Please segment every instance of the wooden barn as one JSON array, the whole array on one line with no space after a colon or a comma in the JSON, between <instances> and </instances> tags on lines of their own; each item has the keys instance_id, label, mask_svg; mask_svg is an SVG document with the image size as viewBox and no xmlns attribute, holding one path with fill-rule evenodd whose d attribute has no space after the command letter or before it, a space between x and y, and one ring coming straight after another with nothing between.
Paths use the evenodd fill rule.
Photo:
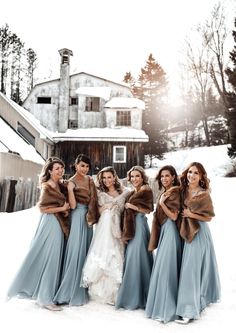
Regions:
<instances>
[{"instance_id":1,"label":"wooden barn","mask_svg":"<svg viewBox=\"0 0 236 333\"><path fill-rule=\"evenodd\" d=\"M148 142L148 137L142 129L142 113L145 108L144 102L133 97L129 87L106 79L83 72L70 75L70 58L73 54L71 50L63 49L59 51L61 59L59 79L41 83L35 86L23 104L23 107L29 111L33 116L39 120L41 125L47 128L49 137L54 143L54 149L53 154L59 156L65 161L67 169L66 172L71 175L71 166L79 153L83 153L87 155L91 158L93 167L92 174L105 166L112 165L116 168L118 175L123 178L130 167L137 164L144 165L143 143Z\"/></svg>"},{"instance_id":2,"label":"wooden barn","mask_svg":"<svg viewBox=\"0 0 236 333\"><path fill-rule=\"evenodd\" d=\"M21 130L21 134L30 144L34 145L38 153L45 159L53 155L60 157L66 163L66 172L69 176L73 172L71 168L78 154L83 153L91 157L92 167L92 175L104 167L110 165L114 166L120 178L125 178L128 170L134 165L144 165L143 143L148 142L148 137L142 129L142 113L145 108L144 102L133 97L130 89L127 85L114 82L97 76L82 72L70 76L70 58L73 54L71 50L63 49L59 51L61 61L60 66L60 78L38 84L34 87L24 102L22 106L13 107L15 113L19 113L24 121L16 123L12 122L11 126L17 131ZM11 115L5 111L4 115L5 121L9 122Z\"/></svg>"},{"instance_id":3,"label":"wooden barn","mask_svg":"<svg viewBox=\"0 0 236 333\"><path fill-rule=\"evenodd\" d=\"M76 156L80 153L84 153L90 157L92 162L92 174L96 174L98 170L106 166L110 165L114 166L120 178L125 178L128 170L134 165L144 165L143 154L143 149L142 142L147 142L148 139L144 132L139 130L122 128L123 129L97 128L92 129L80 129L71 133L75 137L58 135L53 137L55 144L55 156L62 156L66 164L67 168L66 173L71 174L72 170L71 166L73 166Z\"/></svg>"}]
</instances>

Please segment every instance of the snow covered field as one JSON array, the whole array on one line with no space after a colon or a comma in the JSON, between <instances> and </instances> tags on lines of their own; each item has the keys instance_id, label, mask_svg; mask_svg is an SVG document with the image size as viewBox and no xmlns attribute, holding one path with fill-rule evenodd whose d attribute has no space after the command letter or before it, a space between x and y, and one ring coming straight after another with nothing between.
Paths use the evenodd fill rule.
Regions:
<instances>
[{"instance_id":1,"label":"snow covered field","mask_svg":"<svg viewBox=\"0 0 236 333\"><path fill-rule=\"evenodd\" d=\"M222 287L222 297L221 302L208 307L202 314L201 319L184 326L172 322L165 325L153 320L145 318L143 310L130 311L126 310L115 310L112 306L98 304L91 302L81 307L64 307L63 311L55 313L38 307L33 301L14 299L5 303L6 292L10 283L26 253L37 226L39 213L35 207L27 210L14 213L0 213L1 240L0 245L0 261L1 265L0 278L0 311L1 315L0 326L1 332L12 332L21 331L25 333L32 332L79 332L83 331L90 332L95 330L99 332L119 332L136 331L173 333L186 332L192 333L219 332L235 332L236 324L235 316L236 312L236 266L235 262L236 244L236 223L234 214L235 202L236 178L223 178L224 173L232 168L232 161L227 157L227 146L217 146L219 147L201 148L181 151L167 154L165 161L156 161L157 165L170 164L174 165L179 173L190 161L198 161L203 163L211 180L212 195L216 216L209 224L211 229L217 257ZM148 169L147 173L152 176L157 173L157 169ZM149 214L149 221L153 217Z\"/></svg>"}]
</instances>

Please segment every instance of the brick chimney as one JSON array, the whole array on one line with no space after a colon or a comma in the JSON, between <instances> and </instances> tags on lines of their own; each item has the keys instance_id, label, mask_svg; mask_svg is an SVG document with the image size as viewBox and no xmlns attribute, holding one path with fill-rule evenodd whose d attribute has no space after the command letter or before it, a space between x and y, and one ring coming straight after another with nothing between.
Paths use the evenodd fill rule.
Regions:
<instances>
[{"instance_id":1,"label":"brick chimney","mask_svg":"<svg viewBox=\"0 0 236 333\"><path fill-rule=\"evenodd\" d=\"M65 133L68 128L69 110L69 102L70 80L70 56L73 56L73 52L68 49L64 48L58 51L61 57L60 74L59 98L59 113L58 120L59 122L58 127L58 131L63 133L64 131Z\"/></svg>"}]
</instances>

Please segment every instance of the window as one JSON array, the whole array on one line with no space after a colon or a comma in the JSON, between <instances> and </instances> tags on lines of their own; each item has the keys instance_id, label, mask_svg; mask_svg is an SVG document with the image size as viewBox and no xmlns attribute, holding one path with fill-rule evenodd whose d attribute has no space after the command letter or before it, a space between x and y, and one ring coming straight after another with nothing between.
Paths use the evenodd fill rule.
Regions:
<instances>
[{"instance_id":1,"label":"window","mask_svg":"<svg viewBox=\"0 0 236 333\"><path fill-rule=\"evenodd\" d=\"M126 146L113 146L113 162L116 163L126 163Z\"/></svg>"},{"instance_id":2,"label":"window","mask_svg":"<svg viewBox=\"0 0 236 333\"><path fill-rule=\"evenodd\" d=\"M130 111L117 111L116 116L116 126L131 126L131 116Z\"/></svg>"},{"instance_id":3,"label":"window","mask_svg":"<svg viewBox=\"0 0 236 333\"><path fill-rule=\"evenodd\" d=\"M93 111L98 112L100 107L100 98L96 97L86 97L86 102L85 111Z\"/></svg>"},{"instance_id":4,"label":"window","mask_svg":"<svg viewBox=\"0 0 236 333\"><path fill-rule=\"evenodd\" d=\"M37 103L40 104L51 104L51 97L37 97Z\"/></svg>"},{"instance_id":5,"label":"window","mask_svg":"<svg viewBox=\"0 0 236 333\"><path fill-rule=\"evenodd\" d=\"M78 127L78 123L77 120L69 120L68 123L68 128L75 129L79 128Z\"/></svg>"},{"instance_id":6,"label":"window","mask_svg":"<svg viewBox=\"0 0 236 333\"><path fill-rule=\"evenodd\" d=\"M22 125L18 122L17 125L17 131L23 138L26 141L35 147L35 137Z\"/></svg>"},{"instance_id":7,"label":"window","mask_svg":"<svg viewBox=\"0 0 236 333\"><path fill-rule=\"evenodd\" d=\"M70 100L70 105L78 105L78 98L76 97L71 97Z\"/></svg>"}]
</instances>

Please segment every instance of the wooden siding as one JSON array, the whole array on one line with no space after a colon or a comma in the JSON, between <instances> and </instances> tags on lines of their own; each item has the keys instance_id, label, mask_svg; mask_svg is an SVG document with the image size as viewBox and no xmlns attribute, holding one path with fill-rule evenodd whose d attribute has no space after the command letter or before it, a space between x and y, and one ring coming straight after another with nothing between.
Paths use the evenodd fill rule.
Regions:
<instances>
[{"instance_id":1,"label":"wooden siding","mask_svg":"<svg viewBox=\"0 0 236 333\"><path fill-rule=\"evenodd\" d=\"M125 178L128 170L135 165L144 165L143 144L135 142L60 142L55 144L55 148L54 155L59 157L65 162L66 166L66 174L73 174L72 167L77 156L82 153L90 157L91 159L92 167L91 174L95 174L96 172L94 168L96 164L100 170L106 166L112 166L116 169L117 173L120 178ZM113 163L113 147L118 145L127 147L127 163Z\"/></svg>"}]
</instances>

